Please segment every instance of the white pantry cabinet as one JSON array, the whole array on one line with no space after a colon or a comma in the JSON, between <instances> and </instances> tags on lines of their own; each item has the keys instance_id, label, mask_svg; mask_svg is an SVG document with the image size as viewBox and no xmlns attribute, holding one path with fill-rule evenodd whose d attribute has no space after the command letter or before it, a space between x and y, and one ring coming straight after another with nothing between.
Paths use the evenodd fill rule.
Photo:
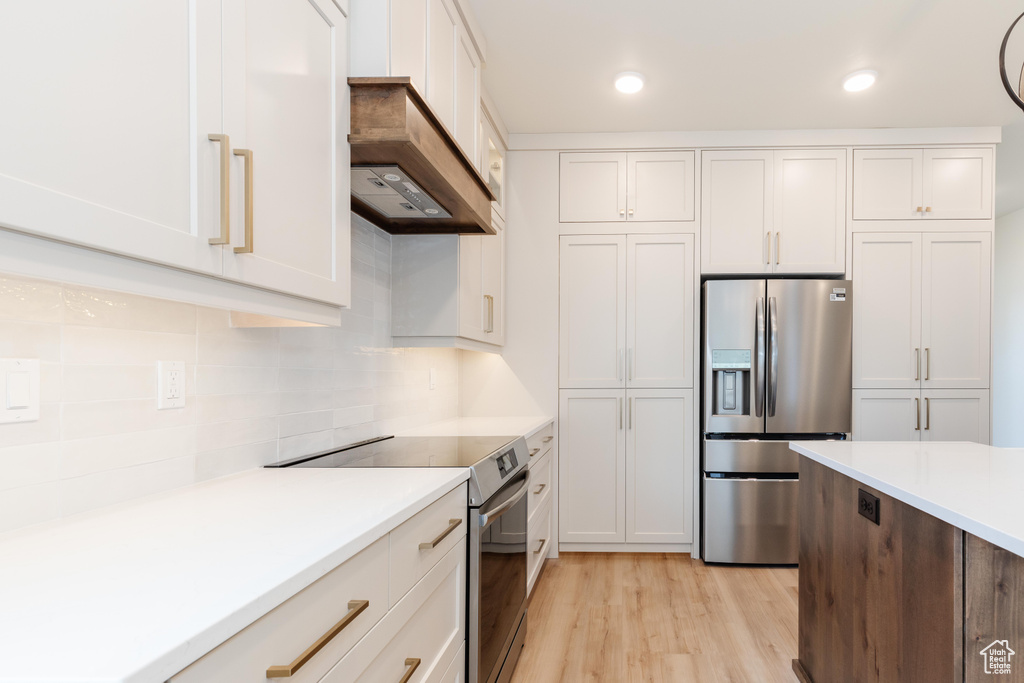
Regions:
<instances>
[{"instance_id":1,"label":"white pantry cabinet","mask_svg":"<svg viewBox=\"0 0 1024 683\"><path fill-rule=\"evenodd\" d=\"M462 13L469 11L468 5L451 0L351 0L352 76L362 77L385 76L407 76L470 160L477 160L478 154L482 54L478 43L463 20Z\"/></svg>"},{"instance_id":2,"label":"white pantry cabinet","mask_svg":"<svg viewBox=\"0 0 1024 683\"><path fill-rule=\"evenodd\" d=\"M693 390L640 389L636 390L589 389L560 391L559 420L559 543L687 543L692 541Z\"/></svg>"},{"instance_id":3,"label":"white pantry cabinet","mask_svg":"<svg viewBox=\"0 0 1024 683\"><path fill-rule=\"evenodd\" d=\"M347 20L333 2L291 3L268 0L174 0L164 3L92 3L87 10L70 6L55 14L23 3L0 26L0 58L12 66L0 75L0 86L11 103L0 114L0 226L159 264L215 276L334 305L349 304L349 230L347 56Z\"/></svg>"},{"instance_id":4,"label":"white pantry cabinet","mask_svg":"<svg viewBox=\"0 0 1024 683\"><path fill-rule=\"evenodd\" d=\"M859 441L969 441L987 444L990 438L989 390L950 389L919 390L915 389L855 389L853 393L853 439Z\"/></svg>"},{"instance_id":5,"label":"white pantry cabinet","mask_svg":"<svg viewBox=\"0 0 1024 683\"><path fill-rule=\"evenodd\" d=\"M853 220L892 220L991 219L994 182L993 149L985 147L978 148L890 149L855 149L853 164Z\"/></svg>"},{"instance_id":6,"label":"white pantry cabinet","mask_svg":"<svg viewBox=\"0 0 1024 683\"><path fill-rule=\"evenodd\" d=\"M497 352L505 341L505 236L504 221L492 215L493 224L497 231L495 235L395 235L392 239L392 334L396 346L443 346Z\"/></svg>"},{"instance_id":7,"label":"white pantry cabinet","mask_svg":"<svg viewBox=\"0 0 1024 683\"><path fill-rule=\"evenodd\" d=\"M728 150L702 151L701 202L702 273L721 274L797 273L840 274L845 273L846 207L846 151L841 149L816 150Z\"/></svg>"},{"instance_id":8,"label":"white pantry cabinet","mask_svg":"<svg viewBox=\"0 0 1024 683\"><path fill-rule=\"evenodd\" d=\"M991 234L980 233L855 233L853 240L854 319L853 362L853 387L860 388L984 389L990 387L991 296Z\"/></svg>"},{"instance_id":9,"label":"white pantry cabinet","mask_svg":"<svg viewBox=\"0 0 1024 683\"><path fill-rule=\"evenodd\" d=\"M594 153L588 152L561 153L560 158L560 222L653 222L694 220L695 152L684 150L676 151Z\"/></svg>"},{"instance_id":10,"label":"white pantry cabinet","mask_svg":"<svg viewBox=\"0 0 1024 683\"><path fill-rule=\"evenodd\" d=\"M560 308L559 375L561 388L635 387L640 388L691 387L693 383L694 290L695 266L693 235L612 235L608 236L562 236L560 240L559 299Z\"/></svg>"}]
</instances>

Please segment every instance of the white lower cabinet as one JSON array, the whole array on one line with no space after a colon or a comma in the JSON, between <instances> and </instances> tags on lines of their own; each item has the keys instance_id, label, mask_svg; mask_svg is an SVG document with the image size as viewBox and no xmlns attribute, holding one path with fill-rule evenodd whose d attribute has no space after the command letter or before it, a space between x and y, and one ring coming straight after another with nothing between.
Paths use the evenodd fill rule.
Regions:
<instances>
[{"instance_id":1,"label":"white lower cabinet","mask_svg":"<svg viewBox=\"0 0 1024 683\"><path fill-rule=\"evenodd\" d=\"M854 389L853 439L857 441L967 441L988 444L990 440L990 398L988 390Z\"/></svg>"},{"instance_id":2,"label":"white lower cabinet","mask_svg":"<svg viewBox=\"0 0 1024 683\"><path fill-rule=\"evenodd\" d=\"M322 683L378 683L403 680L409 683L439 682L464 644L466 609L466 541L464 537L386 616L357 646L322 679Z\"/></svg>"},{"instance_id":3,"label":"white lower cabinet","mask_svg":"<svg viewBox=\"0 0 1024 683\"><path fill-rule=\"evenodd\" d=\"M457 683L464 680L467 567L467 484L462 484L237 634L170 679L169 683L208 683L212 681L254 682L283 677L299 683L372 683L403 680L409 683ZM326 635L326 643L310 655L307 650Z\"/></svg>"},{"instance_id":4,"label":"white lower cabinet","mask_svg":"<svg viewBox=\"0 0 1024 683\"><path fill-rule=\"evenodd\" d=\"M693 391L687 389L565 390L560 392L559 431L559 543L618 543L677 544L692 543Z\"/></svg>"},{"instance_id":5,"label":"white lower cabinet","mask_svg":"<svg viewBox=\"0 0 1024 683\"><path fill-rule=\"evenodd\" d=\"M552 512L551 497L547 496L535 512L531 511L531 518L528 525L529 529L527 551L527 596L531 593L540 574L553 541Z\"/></svg>"}]
</instances>

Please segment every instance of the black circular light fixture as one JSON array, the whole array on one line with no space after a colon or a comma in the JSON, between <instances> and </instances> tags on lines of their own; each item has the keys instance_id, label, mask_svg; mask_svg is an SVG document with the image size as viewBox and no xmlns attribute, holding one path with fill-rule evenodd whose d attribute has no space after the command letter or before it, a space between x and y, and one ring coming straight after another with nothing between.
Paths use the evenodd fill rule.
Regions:
<instances>
[{"instance_id":1,"label":"black circular light fixture","mask_svg":"<svg viewBox=\"0 0 1024 683\"><path fill-rule=\"evenodd\" d=\"M1005 61L1007 44L1012 33L1022 18L1024 18L1024 12L1016 18L1007 31L1002 42L999 55L999 65L1001 78L1004 86L1008 94L1017 106L1024 110L1024 99L1021 98L1024 93L1024 65L1022 65L1021 73L1016 91L1010 84L1007 74Z\"/></svg>"}]
</instances>

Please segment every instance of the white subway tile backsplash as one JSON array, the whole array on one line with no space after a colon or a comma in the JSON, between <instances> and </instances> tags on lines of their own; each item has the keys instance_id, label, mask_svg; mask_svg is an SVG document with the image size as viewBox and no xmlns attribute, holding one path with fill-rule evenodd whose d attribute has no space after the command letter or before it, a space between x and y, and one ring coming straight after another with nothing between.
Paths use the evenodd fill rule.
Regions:
<instances>
[{"instance_id":1,"label":"white subway tile backsplash","mask_svg":"<svg viewBox=\"0 0 1024 683\"><path fill-rule=\"evenodd\" d=\"M390 237L359 218L353 220L353 307L343 313L340 328L233 328L227 311L121 293L0 274L0 357L41 358L41 420L29 424L0 425L0 532L386 434L458 414L457 352L450 349L394 349L390 337ZM156 410L157 360L186 361L186 408L161 411ZM428 368L438 368L438 389L427 389Z\"/></svg>"}]
</instances>

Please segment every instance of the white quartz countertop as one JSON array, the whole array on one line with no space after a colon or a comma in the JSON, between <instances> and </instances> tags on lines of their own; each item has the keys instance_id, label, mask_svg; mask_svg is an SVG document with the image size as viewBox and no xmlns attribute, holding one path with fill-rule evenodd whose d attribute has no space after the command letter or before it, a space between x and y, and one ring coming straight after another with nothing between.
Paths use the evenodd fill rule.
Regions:
<instances>
[{"instance_id":1,"label":"white quartz countertop","mask_svg":"<svg viewBox=\"0 0 1024 683\"><path fill-rule=\"evenodd\" d=\"M812 441L790 443L792 450L866 485L1018 555L1024 556L1024 449L1006 449L965 442L935 442L929 443Z\"/></svg>"},{"instance_id":2,"label":"white quartz countertop","mask_svg":"<svg viewBox=\"0 0 1024 683\"><path fill-rule=\"evenodd\" d=\"M414 469L301 469L255 470L0 536L0 682L163 682L364 548L468 478L467 468Z\"/></svg>"},{"instance_id":3,"label":"white quartz countertop","mask_svg":"<svg viewBox=\"0 0 1024 683\"><path fill-rule=\"evenodd\" d=\"M402 432L402 436L522 436L527 437L532 435L552 421L551 416L513 416L511 417L469 417L455 418L429 424Z\"/></svg>"}]
</instances>

